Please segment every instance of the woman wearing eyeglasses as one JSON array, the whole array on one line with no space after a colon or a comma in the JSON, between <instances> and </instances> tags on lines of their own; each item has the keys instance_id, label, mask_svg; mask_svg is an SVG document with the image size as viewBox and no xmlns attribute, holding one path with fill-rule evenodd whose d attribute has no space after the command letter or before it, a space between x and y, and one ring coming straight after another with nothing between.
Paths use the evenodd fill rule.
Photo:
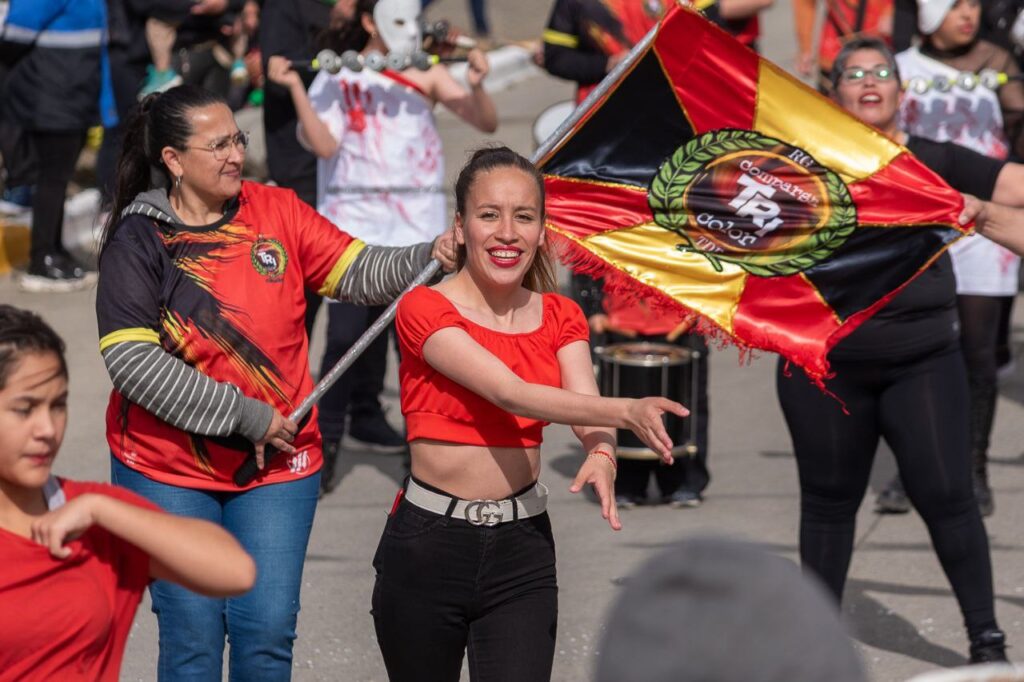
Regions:
<instances>
[{"instance_id":1,"label":"woman wearing eyeglasses","mask_svg":"<svg viewBox=\"0 0 1024 682\"><path fill-rule=\"evenodd\" d=\"M995 86L976 75L987 71L1018 76L1020 72L1010 52L978 37L981 18L981 0L919 0L918 5L918 28L923 42L895 56L907 89L901 105L902 127L909 134L941 142L951 141L997 160L1024 156L1024 83L1018 80ZM1009 356L999 359L999 346L1008 347L1008 321L1013 299L1018 290L1019 257L984 237L974 236L956 243L951 249L961 327L961 342L967 366L970 391L970 436L975 492L984 516L994 512L994 500L988 480L987 457L995 413L997 389L997 367L1010 361ZM905 511L909 508L897 481L879 496L879 508L883 511Z\"/></svg>"},{"instance_id":2,"label":"woman wearing eyeglasses","mask_svg":"<svg viewBox=\"0 0 1024 682\"><path fill-rule=\"evenodd\" d=\"M161 580L151 585L151 596L160 627L160 680L220 679L225 636L231 641L230 672L232 680L289 680L304 556L316 505L322 460L320 435L314 418L302 426L284 418L312 389L304 329L305 289L365 304L382 304L397 295L434 256L453 266L453 249L426 243L404 248L371 247L339 230L290 191L241 180L246 140L221 97L194 86L182 86L144 100L136 117L127 126L115 189L113 209L103 237L97 305L101 352L114 386L107 412L107 436L112 455L112 482L128 488L171 512L214 521L229 530L255 559L258 576L254 589L244 596L220 600L200 597ZM262 474L242 490L231 476L254 446ZM282 453L264 462L263 451L269 443Z\"/></svg>"},{"instance_id":3,"label":"woman wearing eyeglasses","mask_svg":"<svg viewBox=\"0 0 1024 682\"><path fill-rule=\"evenodd\" d=\"M835 346L828 356L835 376L827 382L828 396L798 371L788 372L780 361L776 389L792 439L801 488L800 551L802 564L823 579L838 601L842 597L854 544L856 514L866 492L875 452L882 437L891 448L908 495L928 528L934 550L957 598L968 634L971 662L1006 661L1005 638L995 618L991 562L987 537L971 485L968 428L968 386L960 345L954 277L949 256L943 254L874 316ZM833 75L833 96L844 109L898 144L902 144L957 190L1007 204L1024 205L1024 165L1000 162L960 146L907 135L899 128L900 80L892 53L881 40L864 38L851 41L838 54Z\"/></svg>"}]
</instances>

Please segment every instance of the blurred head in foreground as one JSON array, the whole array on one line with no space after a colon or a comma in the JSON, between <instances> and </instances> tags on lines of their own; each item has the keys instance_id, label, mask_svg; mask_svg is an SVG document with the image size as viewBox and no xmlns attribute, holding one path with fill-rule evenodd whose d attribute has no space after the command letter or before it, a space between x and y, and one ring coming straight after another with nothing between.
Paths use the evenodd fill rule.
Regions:
<instances>
[{"instance_id":1,"label":"blurred head in foreground","mask_svg":"<svg viewBox=\"0 0 1024 682\"><path fill-rule=\"evenodd\" d=\"M710 537L699 537L683 541L648 561L630 580L612 608L597 665L596 682L866 682L862 666L831 599L819 585L803 575L795 564L747 543Z\"/></svg>"}]
</instances>

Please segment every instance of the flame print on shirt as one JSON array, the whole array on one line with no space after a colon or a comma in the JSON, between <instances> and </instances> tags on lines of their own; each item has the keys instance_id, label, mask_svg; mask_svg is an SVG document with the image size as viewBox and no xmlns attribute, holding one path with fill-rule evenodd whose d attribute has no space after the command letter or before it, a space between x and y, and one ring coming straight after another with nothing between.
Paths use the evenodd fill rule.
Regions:
<instances>
[{"instance_id":1,"label":"flame print on shirt","mask_svg":"<svg viewBox=\"0 0 1024 682\"><path fill-rule=\"evenodd\" d=\"M165 246L174 256L172 265L185 275L179 281L175 299L189 302L187 310L164 309L161 322L165 350L208 376L224 375L223 366L215 375L210 366L211 357L227 362L247 395L277 406L288 402L289 386L279 369L250 334L243 330L252 325L245 310L229 303L218 295L217 273L237 259L241 259L247 264L255 233L244 225L228 224L214 230L200 232L184 231L160 234ZM190 434L193 453L197 466L205 471L212 472L204 437ZM240 448L247 448L247 440L217 438L219 444Z\"/></svg>"}]
</instances>

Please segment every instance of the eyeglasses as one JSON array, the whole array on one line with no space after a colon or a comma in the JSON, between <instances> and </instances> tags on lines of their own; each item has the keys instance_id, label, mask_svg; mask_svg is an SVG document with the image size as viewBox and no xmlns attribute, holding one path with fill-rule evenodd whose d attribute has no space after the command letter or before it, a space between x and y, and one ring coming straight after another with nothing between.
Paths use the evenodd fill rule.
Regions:
<instances>
[{"instance_id":1,"label":"eyeglasses","mask_svg":"<svg viewBox=\"0 0 1024 682\"><path fill-rule=\"evenodd\" d=\"M841 74L841 79L843 82L854 83L862 81L869 75L874 76L876 80L883 81L887 81L892 80L895 76L894 70L888 66L879 66L872 69L868 69L856 67L843 70Z\"/></svg>"},{"instance_id":2,"label":"eyeglasses","mask_svg":"<svg viewBox=\"0 0 1024 682\"><path fill-rule=\"evenodd\" d=\"M185 148L212 152L215 160L220 161L226 160L230 155L233 147L244 153L248 146L250 138L249 132L245 131L241 131L233 135L223 138L214 142L207 146L188 146Z\"/></svg>"}]
</instances>

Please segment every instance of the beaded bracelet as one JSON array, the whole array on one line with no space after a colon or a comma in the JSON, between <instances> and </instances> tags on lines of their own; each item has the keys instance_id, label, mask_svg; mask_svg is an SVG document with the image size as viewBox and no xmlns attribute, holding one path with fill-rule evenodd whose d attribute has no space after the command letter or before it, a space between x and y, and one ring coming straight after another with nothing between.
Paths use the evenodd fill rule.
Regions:
<instances>
[{"instance_id":1,"label":"beaded bracelet","mask_svg":"<svg viewBox=\"0 0 1024 682\"><path fill-rule=\"evenodd\" d=\"M590 452L587 456L602 456L608 459L608 461L613 465L613 470L617 470L617 463L615 458L609 451L603 450L598 449Z\"/></svg>"}]
</instances>

